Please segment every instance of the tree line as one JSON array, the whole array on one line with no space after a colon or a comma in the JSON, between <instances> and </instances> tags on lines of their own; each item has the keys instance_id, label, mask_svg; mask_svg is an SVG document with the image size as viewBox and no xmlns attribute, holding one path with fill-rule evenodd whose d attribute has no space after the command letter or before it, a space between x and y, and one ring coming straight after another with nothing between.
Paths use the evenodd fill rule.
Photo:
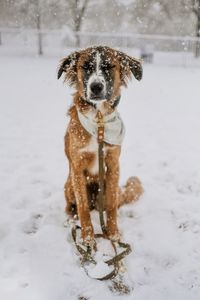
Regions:
<instances>
[{"instance_id":1,"label":"tree line","mask_svg":"<svg viewBox=\"0 0 200 300\"><path fill-rule=\"evenodd\" d=\"M79 36L76 32L82 31L111 32L122 32L152 34L183 35L195 36L200 38L200 0L143 0L98 0L13 0L0 0L0 27L34 28L39 30L44 29L59 29L66 25L75 33L77 47L80 44ZM195 51L196 57L200 57L200 42L197 42Z\"/></svg>"}]
</instances>

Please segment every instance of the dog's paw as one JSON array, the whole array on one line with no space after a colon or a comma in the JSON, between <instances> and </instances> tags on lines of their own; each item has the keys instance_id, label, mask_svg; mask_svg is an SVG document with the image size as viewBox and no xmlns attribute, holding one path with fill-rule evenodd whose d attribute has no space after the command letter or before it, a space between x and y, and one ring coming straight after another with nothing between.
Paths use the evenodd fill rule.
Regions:
<instances>
[{"instance_id":1,"label":"dog's paw","mask_svg":"<svg viewBox=\"0 0 200 300\"><path fill-rule=\"evenodd\" d=\"M94 238L92 239L87 239L83 240L83 244L86 248L90 248L91 250L96 252L97 250L97 245L95 239Z\"/></svg>"},{"instance_id":2,"label":"dog's paw","mask_svg":"<svg viewBox=\"0 0 200 300\"><path fill-rule=\"evenodd\" d=\"M113 233L109 232L108 233L108 237L111 241L115 242L119 242L121 237L120 233L117 231Z\"/></svg>"},{"instance_id":3,"label":"dog's paw","mask_svg":"<svg viewBox=\"0 0 200 300\"><path fill-rule=\"evenodd\" d=\"M94 250L96 249L96 244L94 236L94 231L92 226L89 226L85 228L82 228L81 233L83 244L84 245L87 247L89 247Z\"/></svg>"}]
</instances>

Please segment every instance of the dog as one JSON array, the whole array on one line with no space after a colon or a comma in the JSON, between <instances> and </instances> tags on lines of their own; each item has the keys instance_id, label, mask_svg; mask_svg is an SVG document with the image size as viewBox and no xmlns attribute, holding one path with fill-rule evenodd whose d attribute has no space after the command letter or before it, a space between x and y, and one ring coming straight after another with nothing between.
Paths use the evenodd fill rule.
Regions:
<instances>
[{"instance_id":1,"label":"dog","mask_svg":"<svg viewBox=\"0 0 200 300\"><path fill-rule=\"evenodd\" d=\"M122 52L106 46L94 46L86 49L74 52L62 60L58 68L58 80L64 72L64 81L75 89L75 93L73 99L73 103L69 111L70 120L65 137L65 152L69 162L69 175L65 185L66 213L72 217L77 214L80 220L81 226L81 235L84 244L91 245L94 241L94 232L90 216L90 210L97 207L97 199L99 187L98 180L98 153L97 130L97 111L100 111L104 119L105 131L104 145L105 167L105 195L106 203L105 207L107 219L107 233L109 238L113 241L118 241L120 236L117 224L117 210L123 203L129 203L138 199L143 192L143 188L140 181L137 177L131 177L123 188L119 188L119 159L124 132L124 126L117 109L120 99L120 88L127 85L132 75L139 81L142 77L142 68L141 61L131 57Z\"/></svg>"}]
</instances>

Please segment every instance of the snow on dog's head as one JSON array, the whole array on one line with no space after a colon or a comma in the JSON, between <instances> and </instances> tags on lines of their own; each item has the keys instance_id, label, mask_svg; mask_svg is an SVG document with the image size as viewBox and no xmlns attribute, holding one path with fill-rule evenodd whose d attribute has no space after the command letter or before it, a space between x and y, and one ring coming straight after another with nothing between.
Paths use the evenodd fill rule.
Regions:
<instances>
[{"instance_id":1,"label":"snow on dog's head","mask_svg":"<svg viewBox=\"0 0 200 300\"><path fill-rule=\"evenodd\" d=\"M93 103L97 103L100 101L117 101L120 94L120 88L123 84L126 86L128 81L131 77L132 73L138 81L142 78L142 69L141 62L138 60L129 56L122 52L105 46L95 46L80 51L76 51L61 61L58 72L58 79L60 78L63 72L65 72L65 80L70 85L76 88L82 98Z\"/></svg>"}]
</instances>

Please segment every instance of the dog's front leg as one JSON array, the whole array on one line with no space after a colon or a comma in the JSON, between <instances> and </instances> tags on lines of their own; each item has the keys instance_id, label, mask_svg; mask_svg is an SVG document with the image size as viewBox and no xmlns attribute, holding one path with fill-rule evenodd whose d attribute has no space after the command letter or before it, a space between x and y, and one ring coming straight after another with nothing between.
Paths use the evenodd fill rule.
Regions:
<instances>
[{"instance_id":1,"label":"dog's front leg","mask_svg":"<svg viewBox=\"0 0 200 300\"><path fill-rule=\"evenodd\" d=\"M106 201L107 223L107 229L108 235L110 239L115 241L119 240L119 234L117 224L117 209L118 205L119 189L118 185L119 179L119 162L120 148L121 147L117 146L112 149L113 150L108 150L106 157L106 165L107 169L106 176Z\"/></svg>"},{"instance_id":2,"label":"dog's front leg","mask_svg":"<svg viewBox=\"0 0 200 300\"><path fill-rule=\"evenodd\" d=\"M94 233L93 228L90 217L90 213L87 196L86 183L85 177L83 173L83 170L80 169L80 164L79 167L76 167L72 168L72 182L77 205L78 215L80 220L81 226L81 233L83 241L86 244L92 245L94 241Z\"/></svg>"}]
</instances>

